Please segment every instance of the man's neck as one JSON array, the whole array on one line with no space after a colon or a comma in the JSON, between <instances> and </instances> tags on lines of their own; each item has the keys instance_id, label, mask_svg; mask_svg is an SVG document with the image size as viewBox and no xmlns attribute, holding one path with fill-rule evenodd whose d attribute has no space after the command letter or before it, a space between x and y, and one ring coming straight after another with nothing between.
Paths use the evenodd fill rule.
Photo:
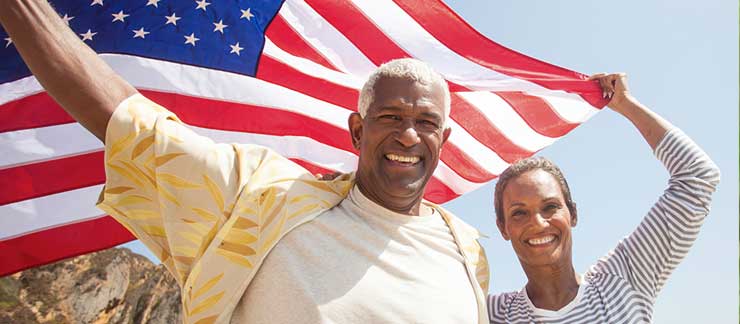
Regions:
<instances>
[{"instance_id":1,"label":"man's neck","mask_svg":"<svg viewBox=\"0 0 740 324\"><path fill-rule=\"evenodd\" d=\"M382 207L397 213L409 216L418 216L423 214L421 208L423 208L421 202L422 201L421 197L405 199L397 199L398 201L395 205L385 199L381 199L378 194L367 189L362 185L361 181L357 181L356 185L362 194L367 198Z\"/></svg>"}]
</instances>

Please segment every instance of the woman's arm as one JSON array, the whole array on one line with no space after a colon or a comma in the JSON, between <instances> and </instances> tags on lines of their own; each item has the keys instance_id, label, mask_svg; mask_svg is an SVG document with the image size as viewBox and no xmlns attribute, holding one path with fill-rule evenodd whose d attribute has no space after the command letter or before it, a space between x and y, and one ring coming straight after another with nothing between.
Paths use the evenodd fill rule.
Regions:
<instances>
[{"instance_id":1,"label":"woman's arm","mask_svg":"<svg viewBox=\"0 0 740 324\"><path fill-rule=\"evenodd\" d=\"M654 151L655 155L663 164L671 176L667 188L650 210L635 231L620 242L617 247L595 265L590 272L608 273L623 278L635 289L652 299L656 297L669 276L686 255L698 235L701 226L710 209L711 197L719 181L719 169L699 146L679 130L630 96L623 74L597 75L591 78L600 82L607 97L612 97L611 108L628 118L637 128Z\"/></svg>"},{"instance_id":2,"label":"woman's arm","mask_svg":"<svg viewBox=\"0 0 740 324\"><path fill-rule=\"evenodd\" d=\"M667 121L643 105L632 96L629 91L626 74L622 73L606 74L602 74L592 75L589 79L598 81L603 89L604 96L611 99L608 105L611 109L626 117L639 131L650 146L652 150L655 150L659 142L663 137L673 126Z\"/></svg>"},{"instance_id":3,"label":"woman's arm","mask_svg":"<svg viewBox=\"0 0 740 324\"><path fill-rule=\"evenodd\" d=\"M0 22L11 38L20 55L36 78L46 90L71 116L102 141L104 141L107 124L115 108L125 99L137 92L133 87L119 76L66 25L46 0L10 0L2 2L0 13Z\"/></svg>"}]
</instances>

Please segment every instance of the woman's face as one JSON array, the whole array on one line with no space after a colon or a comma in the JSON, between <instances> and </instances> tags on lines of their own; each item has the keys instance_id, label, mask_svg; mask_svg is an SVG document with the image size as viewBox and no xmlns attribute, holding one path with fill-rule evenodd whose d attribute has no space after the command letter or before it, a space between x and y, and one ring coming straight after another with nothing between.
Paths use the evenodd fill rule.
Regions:
<instances>
[{"instance_id":1,"label":"woman's face","mask_svg":"<svg viewBox=\"0 0 740 324\"><path fill-rule=\"evenodd\" d=\"M576 216L571 214L565 203L561 188L555 177L544 170L536 169L524 173L515 178L511 179L504 189L502 200L504 219L504 223L496 222L505 240L510 240L515 251L523 266L537 266L554 265L564 262L570 263L572 252L571 227L576 226Z\"/></svg>"}]
</instances>

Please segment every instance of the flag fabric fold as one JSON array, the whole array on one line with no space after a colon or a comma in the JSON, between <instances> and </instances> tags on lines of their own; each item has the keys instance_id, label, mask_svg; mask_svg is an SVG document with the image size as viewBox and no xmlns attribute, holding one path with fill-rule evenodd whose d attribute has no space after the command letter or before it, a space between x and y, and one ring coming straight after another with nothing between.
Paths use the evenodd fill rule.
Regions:
<instances>
[{"instance_id":1,"label":"flag fabric fold","mask_svg":"<svg viewBox=\"0 0 740 324\"><path fill-rule=\"evenodd\" d=\"M355 110L359 92L367 76L382 63L395 58L412 57L426 61L446 79L452 92L451 133L424 198L442 204L495 179L511 162L536 153L590 118L606 104L597 85L586 80L584 75L519 54L482 36L439 0L376 0L196 1L150 0L124 1L96 0L89 2L54 0L53 5L64 21L116 71L148 97L171 110L199 133L221 142L255 143L269 147L314 172L353 171L358 160L347 130L347 117ZM0 261L0 275L120 244L133 239L128 231L93 206L104 182L102 144L65 113L43 90L18 55L11 38L0 29L0 125Z\"/></svg>"}]
</instances>

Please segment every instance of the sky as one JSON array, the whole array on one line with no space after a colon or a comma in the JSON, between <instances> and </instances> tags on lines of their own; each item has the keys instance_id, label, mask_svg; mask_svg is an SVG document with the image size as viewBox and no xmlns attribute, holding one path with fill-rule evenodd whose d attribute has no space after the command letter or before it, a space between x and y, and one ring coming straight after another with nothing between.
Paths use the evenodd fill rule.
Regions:
<instances>
[{"instance_id":1,"label":"sky","mask_svg":"<svg viewBox=\"0 0 740 324\"><path fill-rule=\"evenodd\" d=\"M551 1L515 0L503 1L443 0L482 34L507 47L536 58L586 74L602 72L627 72L631 91L641 102L679 127L703 148L722 170L722 181L714 197L711 212L693 248L668 281L655 304L654 323L738 323L738 198L738 2L726 0L695 1L677 0L625 0L608 2L588 0ZM574 267L580 274L632 231L666 187L668 175L639 134L628 121L616 113L606 109L562 139L537 154L550 158L561 167L566 176L578 207L579 221L573 232ZM503 240L495 227L492 196L495 181L444 206L490 237L482 240L491 268L491 293L519 290L527 281L509 243ZM137 241L123 245L151 257Z\"/></svg>"}]
</instances>

